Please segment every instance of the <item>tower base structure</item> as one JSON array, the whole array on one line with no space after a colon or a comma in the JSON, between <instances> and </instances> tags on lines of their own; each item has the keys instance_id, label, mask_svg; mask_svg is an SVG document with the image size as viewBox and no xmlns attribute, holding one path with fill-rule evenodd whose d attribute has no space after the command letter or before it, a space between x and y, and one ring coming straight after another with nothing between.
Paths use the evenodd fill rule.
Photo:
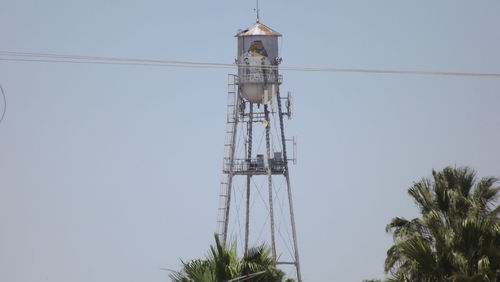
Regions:
<instances>
[{"instance_id":1,"label":"tower base structure","mask_svg":"<svg viewBox=\"0 0 500 282\"><path fill-rule=\"evenodd\" d=\"M228 75L228 96L226 134L224 145L225 149L223 163L223 178L220 188L217 232L223 243L245 254L250 247L265 244L270 246L273 258L276 264L288 274L289 278L295 278L298 282L302 281L298 248L289 166L290 161L295 162L295 138L286 139L284 126L285 118L290 119L292 114L291 109L292 102L290 93L282 99L278 86L274 95L264 104L255 104L243 98L237 75ZM288 157L287 145L292 145L294 154L292 158Z\"/></svg>"}]
</instances>

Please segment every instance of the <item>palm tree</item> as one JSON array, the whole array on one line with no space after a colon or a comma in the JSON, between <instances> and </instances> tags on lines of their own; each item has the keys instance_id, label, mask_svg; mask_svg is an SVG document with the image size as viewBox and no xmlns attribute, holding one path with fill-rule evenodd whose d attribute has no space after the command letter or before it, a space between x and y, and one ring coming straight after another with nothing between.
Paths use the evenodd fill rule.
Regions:
<instances>
[{"instance_id":1,"label":"palm tree","mask_svg":"<svg viewBox=\"0 0 500 282\"><path fill-rule=\"evenodd\" d=\"M241 261L241 270L242 275L248 275L250 274L264 271L262 275L257 276L251 280L256 282L260 281L265 282L270 281L274 281L278 282L283 281L284 273L280 269L276 268L274 259L270 256L270 249L264 245L261 245L256 247L248 249L247 253L243 257ZM289 279L288 282L293 281Z\"/></svg>"},{"instance_id":2,"label":"palm tree","mask_svg":"<svg viewBox=\"0 0 500 282\"><path fill-rule=\"evenodd\" d=\"M276 268L274 259L270 255L269 249L263 245L249 249L243 257L239 259L234 249L225 247L220 241L218 236L215 234L215 246L210 246L210 251L206 259L198 259L183 263L183 267L182 271L172 273L170 276L173 282L234 282L238 281L259 282L282 282L284 278L284 273L280 270ZM294 282L290 279L285 282Z\"/></svg>"},{"instance_id":3,"label":"palm tree","mask_svg":"<svg viewBox=\"0 0 500 282\"><path fill-rule=\"evenodd\" d=\"M498 183L498 179L491 177L483 178L477 181L475 172L467 167L458 168L446 167L440 172L432 171L432 179L424 179L414 184L408 191L420 209L421 217L410 220L396 217L386 226L386 231L393 234L394 244L387 252L387 257L385 263L385 272L391 274L389 281L414 281L431 282L450 281L455 282L500 281L500 231L499 216L500 208L496 202L500 187L493 187Z\"/></svg>"}]
</instances>

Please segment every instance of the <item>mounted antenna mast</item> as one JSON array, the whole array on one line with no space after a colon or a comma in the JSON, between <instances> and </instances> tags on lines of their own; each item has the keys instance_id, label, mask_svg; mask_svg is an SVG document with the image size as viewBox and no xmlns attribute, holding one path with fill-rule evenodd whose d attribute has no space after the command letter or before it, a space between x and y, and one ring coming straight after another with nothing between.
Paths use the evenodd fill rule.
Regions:
<instances>
[{"instance_id":1,"label":"mounted antenna mast","mask_svg":"<svg viewBox=\"0 0 500 282\"><path fill-rule=\"evenodd\" d=\"M257 19L256 22L259 23L260 23L260 13L259 4L259 0L256 0L256 9L253 9L256 11L256 15Z\"/></svg>"}]
</instances>

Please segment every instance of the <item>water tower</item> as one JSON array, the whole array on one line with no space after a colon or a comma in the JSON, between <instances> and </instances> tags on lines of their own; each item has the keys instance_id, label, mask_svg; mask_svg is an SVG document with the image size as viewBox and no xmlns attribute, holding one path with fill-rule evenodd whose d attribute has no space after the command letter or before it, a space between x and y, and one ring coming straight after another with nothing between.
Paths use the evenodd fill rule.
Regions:
<instances>
[{"instance_id":1,"label":"water tower","mask_svg":"<svg viewBox=\"0 0 500 282\"><path fill-rule=\"evenodd\" d=\"M217 232L224 243L244 252L250 247L264 243L271 246L273 257L281 269L300 282L301 276L290 179L289 162L295 161L295 153L290 159L286 148L290 148L295 152L295 138L286 139L284 124L286 119L291 119L291 96L289 92L284 98L280 92L282 77L277 69L281 61L279 56L278 39L283 35L260 23L258 15L257 22L248 28L237 33L237 55L238 75L229 75L228 90L227 121L223 167L223 178L221 185Z\"/></svg>"}]
</instances>

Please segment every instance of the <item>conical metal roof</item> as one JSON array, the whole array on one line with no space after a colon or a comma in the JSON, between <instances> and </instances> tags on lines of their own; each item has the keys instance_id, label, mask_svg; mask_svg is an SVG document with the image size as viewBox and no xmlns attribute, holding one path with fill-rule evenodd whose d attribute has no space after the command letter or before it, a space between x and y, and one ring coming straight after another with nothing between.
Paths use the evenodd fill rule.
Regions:
<instances>
[{"instance_id":1,"label":"conical metal roof","mask_svg":"<svg viewBox=\"0 0 500 282\"><path fill-rule=\"evenodd\" d=\"M270 28L258 22L246 29L239 32L234 36L236 37L251 36L277 36L279 37L283 35Z\"/></svg>"}]
</instances>

